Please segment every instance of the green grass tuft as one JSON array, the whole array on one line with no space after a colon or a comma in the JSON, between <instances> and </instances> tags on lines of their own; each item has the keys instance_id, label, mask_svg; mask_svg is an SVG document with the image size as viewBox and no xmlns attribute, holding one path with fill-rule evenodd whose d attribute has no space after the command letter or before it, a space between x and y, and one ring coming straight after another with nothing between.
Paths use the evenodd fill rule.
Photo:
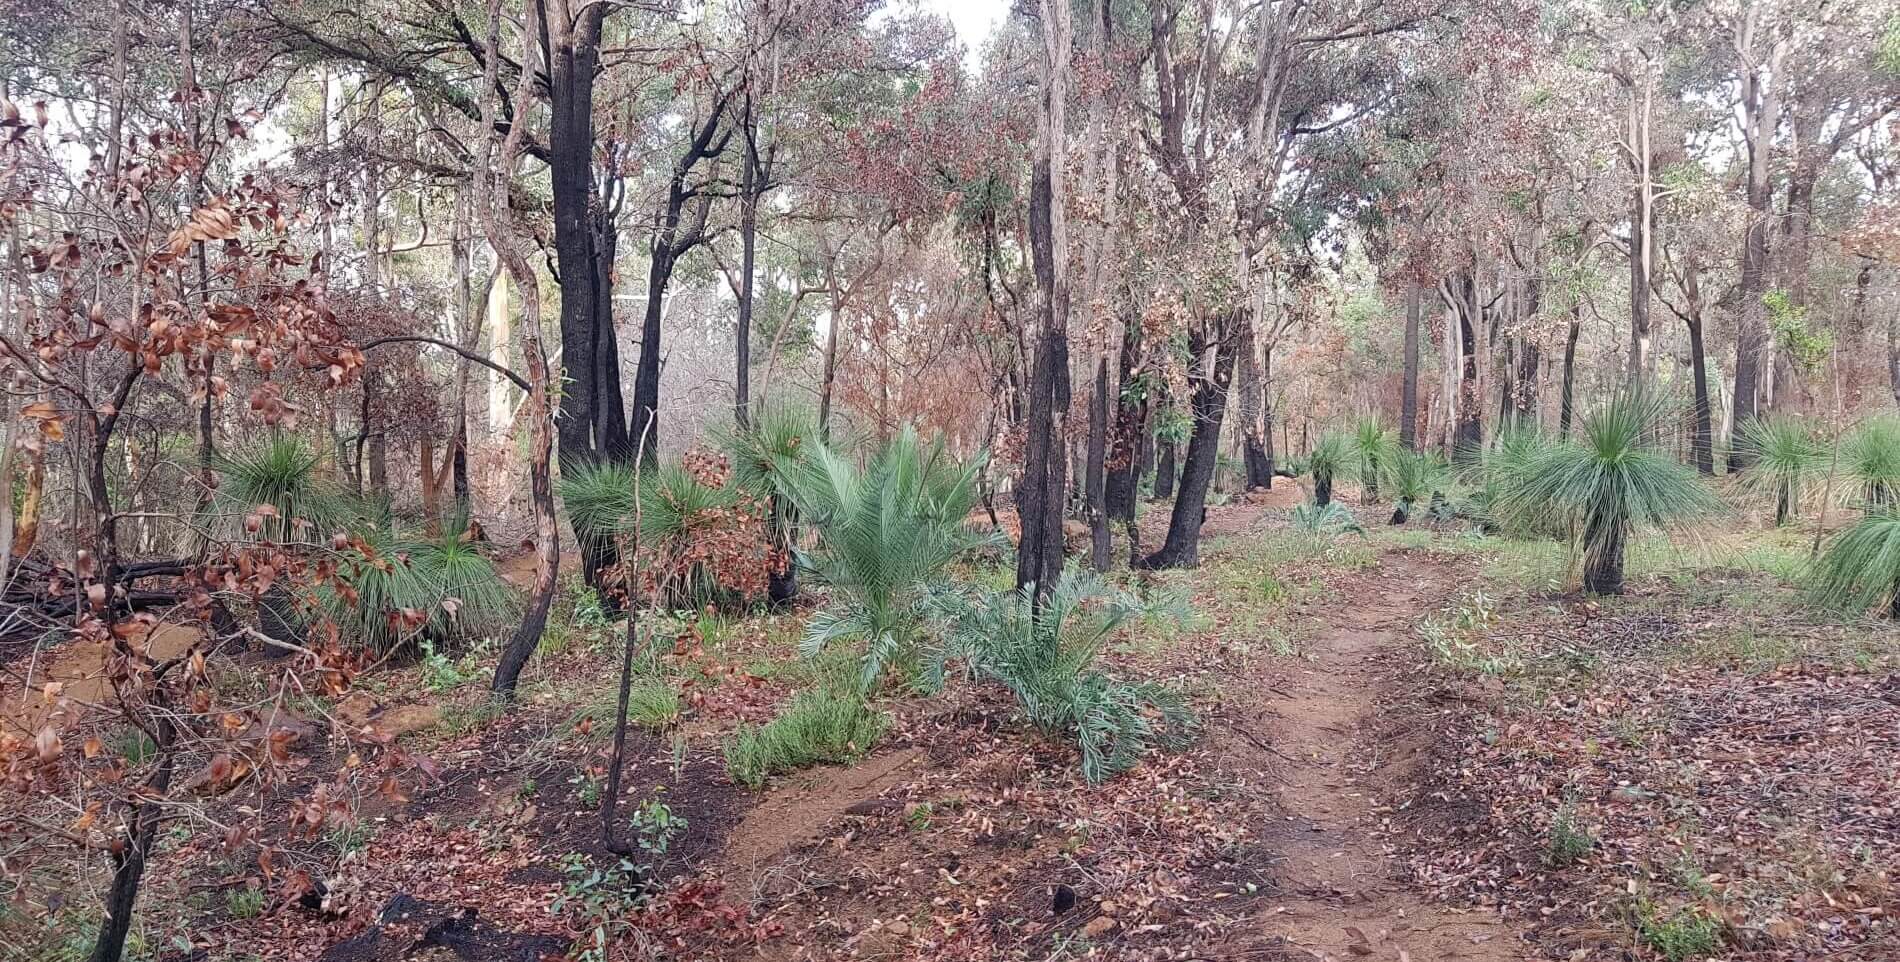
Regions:
<instances>
[{"instance_id":1,"label":"green grass tuft","mask_svg":"<svg viewBox=\"0 0 1900 962\"><path fill-rule=\"evenodd\" d=\"M831 690L815 690L799 693L779 716L762 727L742 726L727 743L725 754L728 773L737 781L753 789L762 788L769 776L797 771L818 764L851 762L863 756L884 732L889 722L883 715L868 708L858 696Z\"/></svg>"}]
</instances>

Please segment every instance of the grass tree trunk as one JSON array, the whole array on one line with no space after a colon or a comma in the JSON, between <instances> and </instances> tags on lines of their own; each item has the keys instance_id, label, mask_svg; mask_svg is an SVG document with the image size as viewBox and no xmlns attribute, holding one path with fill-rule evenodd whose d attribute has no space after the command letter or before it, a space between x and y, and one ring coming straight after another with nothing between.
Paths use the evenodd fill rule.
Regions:
<instances>
[{"instance_id":1,"label":"grass tree trunk","mask_svg":"<svg viewBox=\"0 0 1900 962\"><path fill-rule=\"evenodd\" d=\"M1315 474L1314 482L1314 498L1316 507L1324 507L1332 502L1333 477L1329 474Z\"/></svg>"},{"instance_id":2,"label":"grass tree trunk","mask_svg":"<svg viewBox=\"0 0 1900 962\"><path fill-rule=\"evenodd\" d=\"M1623 593L1627 533L1621 526L1609 523L1594 522L1586 533L1583 578L1583 587L1586 592L1599 595L1615 595Z\"/></svg>"}]
</instances>

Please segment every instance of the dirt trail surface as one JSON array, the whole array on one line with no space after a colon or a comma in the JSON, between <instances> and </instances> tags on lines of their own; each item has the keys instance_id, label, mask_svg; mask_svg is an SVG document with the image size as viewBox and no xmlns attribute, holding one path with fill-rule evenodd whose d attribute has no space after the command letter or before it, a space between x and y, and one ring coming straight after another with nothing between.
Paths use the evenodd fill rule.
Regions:
<instances>
[{"instance_id":1,"label":"dirt trail surface","mask_svg":"<svg viewBox=\"0 0 1900 962\"><path fill-rule=\"evenodd\" d=\"M1257 684L1258 698L1230 707L1246 717L1247 742L1271 756L1261 760L1275 789L1282 822L1259 831L1267 849L1276 855L1278 890L1262 903L1256 937L1279 946L1284 959L1513 960L1537 957L1516 932L1487 910L1467 910L1433 901L1403 878L1401 865L1387 846L1395 813L1386 802L1414 779L1428 742L1393 742L1381 712L1411 661L1403 649L1412 643L1414 622L1444 598L1456 575L1445 563L1395 551L1345 584L1320 615L1325 627L1305 645L1311 660L1275 685Z\"/></svg>"}]
</instances>

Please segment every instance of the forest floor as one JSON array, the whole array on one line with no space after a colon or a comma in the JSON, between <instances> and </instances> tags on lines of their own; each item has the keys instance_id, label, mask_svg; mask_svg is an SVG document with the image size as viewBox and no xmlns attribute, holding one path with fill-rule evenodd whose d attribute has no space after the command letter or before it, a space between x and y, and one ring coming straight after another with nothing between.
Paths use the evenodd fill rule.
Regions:
<instances>
[{"instance_id":1,"label":"forest floor","mask_svg":"<svg viewBox=\"0 0 1900 962\"><path fill-rule=\"evenodd\" d=\"M441 776L396 798L368 794L359 823L282 847L267 885L251 855L225 853L215 832L167 832L137 928L137 957L175 962L531 960L568 951L590 959L1186 960L1895 959L1895 865L1900 863L1900 640L1889 625L1832 623L1801 610L1794 589L1806 536L1753 531L1688 545L1649 538L1634 546L1628 596L1591 600L1567 592L1563 549L1450 529L1388 528L1378 505L1358 509L1369 535L1315 539L1286 529L1293 487L1209 510L1202 567L1128 579L1149 589L1186 592L1196 616L1186 627L1142 623L1121 630L1104 657L1115 673L1179 685L1201 716L1200 738L1097 787L1080 778L1073 743L1036 736L998 689L963 684L928 698L893 689L875 700L889 727L855 762L778 776L754 792L729 775L725 753L736 729L769 722L792 697L851 676L851 652L799 658L796 643L812 607L735 618L689 612L667 620L635 688L633 748L618 832L648 842L658 889L627 886L597 837L620 630L566 595L515 705L486 700L487 650L381 669L343 698L298 705L317 757L283 789L292 798L351 763L324 753L323 728L367 730L435 760ZM0 913L0 959L80 958L98 879L78 876L61 902ZM1159 545L1166 505L1146 507L1142 542ZM975 566L961 576L1005 586L1007 569Z\"/></svg>"}]
</instances>

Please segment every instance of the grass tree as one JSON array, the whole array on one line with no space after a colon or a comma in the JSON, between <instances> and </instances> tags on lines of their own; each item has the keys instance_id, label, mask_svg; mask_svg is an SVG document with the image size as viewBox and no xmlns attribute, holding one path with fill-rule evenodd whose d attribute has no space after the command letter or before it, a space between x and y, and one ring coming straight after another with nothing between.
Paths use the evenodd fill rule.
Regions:
<instances>
[{"instance_id":1,"label":"grass tree","mask_svg":"<svg viewBox=\"0 0 1900 962\"><path fill-rule=\"evenodd\" d=\"M796 508L815 533L815 545L800 558L808 573L832 590L831 605L812 617L801 647L809 655L840 641L861 641L866 645L860 681L865 691L873 688L892 659L912 648L919 623L917 604L927 587L941 578L946 567L964 552L994 542L994 536L965 524L975 502L981 457L959 464L940 441L922 445L914 429L906 426L860 469L849 457L817 442L787 481Z\"/></svg>"},{"instance_id":2,"label":"grass tree","mask_svg":"<svg viewBox=\"0 0 1900 962\"><path fill-rule=\"evenodd\" d=\"M1459 471L1471 490L1467 511L1488 531L1504 530L1523 535L1550 534L1556 532L1544 518L1544 523L1518 526L1518 520L1502 516L1497 507L1502 494L1520 484L1529 468L1553 440L1533 425L1513 419L1501 425L1489 447L1459 462Z\"/></svg>"},{"instance_id":3,"label":"grass tree","mask_svg":"<svg viewBox=\"0 0 1900 962\"><path fill-rule=\"evenodd\" d=\"M1386 479L1396 463L1402 450L1395 435L1376 416L1359 419L1351 437L1351 458L1355 478L1361 487L1362 503L1374 503L1379 499L1381 482Z\"/></svg>"},{"instance_id":4,"label":"grass tree","mask_svg":"<svg viewBox=\"0 0 1900 962\"><path fill-rule=\"evenodd\" d=\"M1813 568L1808 589L1810 599L1820 606L1855 614L1876 610L1891 618L1900 618L1900 512L1890 506L1870 511L1852 527L1834 537Z\"/></svg>"},{"instance_id":5,"label":"grass tree","mask_svg":"<svg viewBox=\"0 0 1900 962\"><path fill-rule=\"evenodd\" d=\"M1396 507L1389 523L1396 525L1406 523L1420 502L1425 502L1443 493L1451 478L1449 467L1433 453L1400 450L1395 452L1389 474Z\"/></svg>"},{"instance_id":6,"label":"grass tree","mask_svg":"<svg viewBox=\"0 0 1900 962\"><path fill-rule=\"evenodd\" d=\"M1813 478L1821 471L1826 460L1826 452L1808 425L1797 419L1779 416L1770 416L1744 421L1738 445L1746 449L1748 466L1740 476L1741 484L1750 492L1774 500L1776 525L1780 526L1798 514L1803 496Z\"/></svg>"},{"instance_id":7,"label":"grass tree","mask_svg":"<svg viewBox=\"0 0 1900 962\"><path fill-rule=\"evenodd\" d=\"M1660 400L1640 393L1624 393L1585 417L1577 436L1540 447L1519 469L1501 477L1494 508L1507 523L1530 531L1554 528L1567 537L1581 558L1583 589L1595 594L1619 594L1623 589L1626 549L1633 533L1640 529L1670 526L1721 511L1722 504L1689 467L1674 460L1656 445L1670 411Z\"/></svg>"},{"instance_id":8,"label":"grass tree","mask_svg":"<svg viewBox=\"0 0 1900 962\"><path fill-rule=\"evenodd\" d=\"M361 500L333 482L324 470L322 451L298 436L274 432L270 437L212 455L208 463L218 485L201 511L204 529L215 537L242 542L274 542L282 545L326 543L332 534L349 526L363 511ZM263 636L278 642L296 642L302 638L301 615L289 589L282 584L274 584L259 597L255 609L257 627Z\"/></svg>"},{"instance_id":9,"label":"grass tree","mask_svg":"<svg viewBox=\"0 0 1900 962\"><path fill-rule=\"evenodd\" d=\"M496 634L519 612L516 594L501 580L491 558L478 547L466 515L458 512L445 517L429 534L405 529L387 515L363 523L351 536L340 569L348 581L348 588L325 588L318 592L332 619L349 634L374 651L385 652L421 638L439 643L466 641Z\"/></svg>"},{"instance_id":10,"label":"grass tree","mask_svg":"<svg viewBox=\"0 0 1900 962\"><path fill-rule=\"evenodd\" d=\"M790 492L791 478L819 436L816 418L804 410L786 406L767 408L748 427L733 431L726 441L736 483L762 500L767 510L768 529L781 563L774 567L768 589L773 602L784 602L797 594L796 568L789 560L797 539L798 517Z\"/></svg>"},{"instance_id":11,"label":"grass tree","mask_svg":"<svg viewBox=\"0 0 1900 962\"><path fill-rule=\"evenodd\" d=\"M211 527L227 536L244 540L297 541L327 541L334 530L353 521L360 508L355 499L325 475L322 452L302 438L281 433L232 450L213 454L209 465L219 484L207 507ZM255 517L256 529L238 532ZM259 506L269 506L269 512L258 512Z\"/></svg>"},{"instance_id":12,"label":"grass tree","mask_svg":"<svg viewBox=\"0 0 1900 962\"><path fill-rule=\"evenodd\" d=\"M1307 457L1307 466L1313 478L1314 505L1323 507L1331 503L1334 482L1340 473L1348 469L1352 448L1351 442L1344 436L1330 433L1321 437Z\"/></svg>"},{"instance_id":13,"label":"grass tree","mask_svg":"<svg viewBox=\"0 0 1900 962\"><path fill-rule=\"evenodd\" d=\"M669 606L692 607L765 591L769 569L775 565L764 505L750 490L734 482L719 463L696 451L684 458L644 467L609 462L582 466L564 475L559 488L576 530L636 547L637 591Z\"/></svg>"},{"instance_id":14,"label":"grass tree","mask_svg":"<svg viewBox=\"0 0 1900 962\"><path fill-rule=\"evenodd\" d=\"M1861 422L1843 441L1840 454L1842 468L1847 478L1862 495L1869 506L1875 508L1900 504L1900 416L1878 415Z\"/></svg>"}]
</instances>

